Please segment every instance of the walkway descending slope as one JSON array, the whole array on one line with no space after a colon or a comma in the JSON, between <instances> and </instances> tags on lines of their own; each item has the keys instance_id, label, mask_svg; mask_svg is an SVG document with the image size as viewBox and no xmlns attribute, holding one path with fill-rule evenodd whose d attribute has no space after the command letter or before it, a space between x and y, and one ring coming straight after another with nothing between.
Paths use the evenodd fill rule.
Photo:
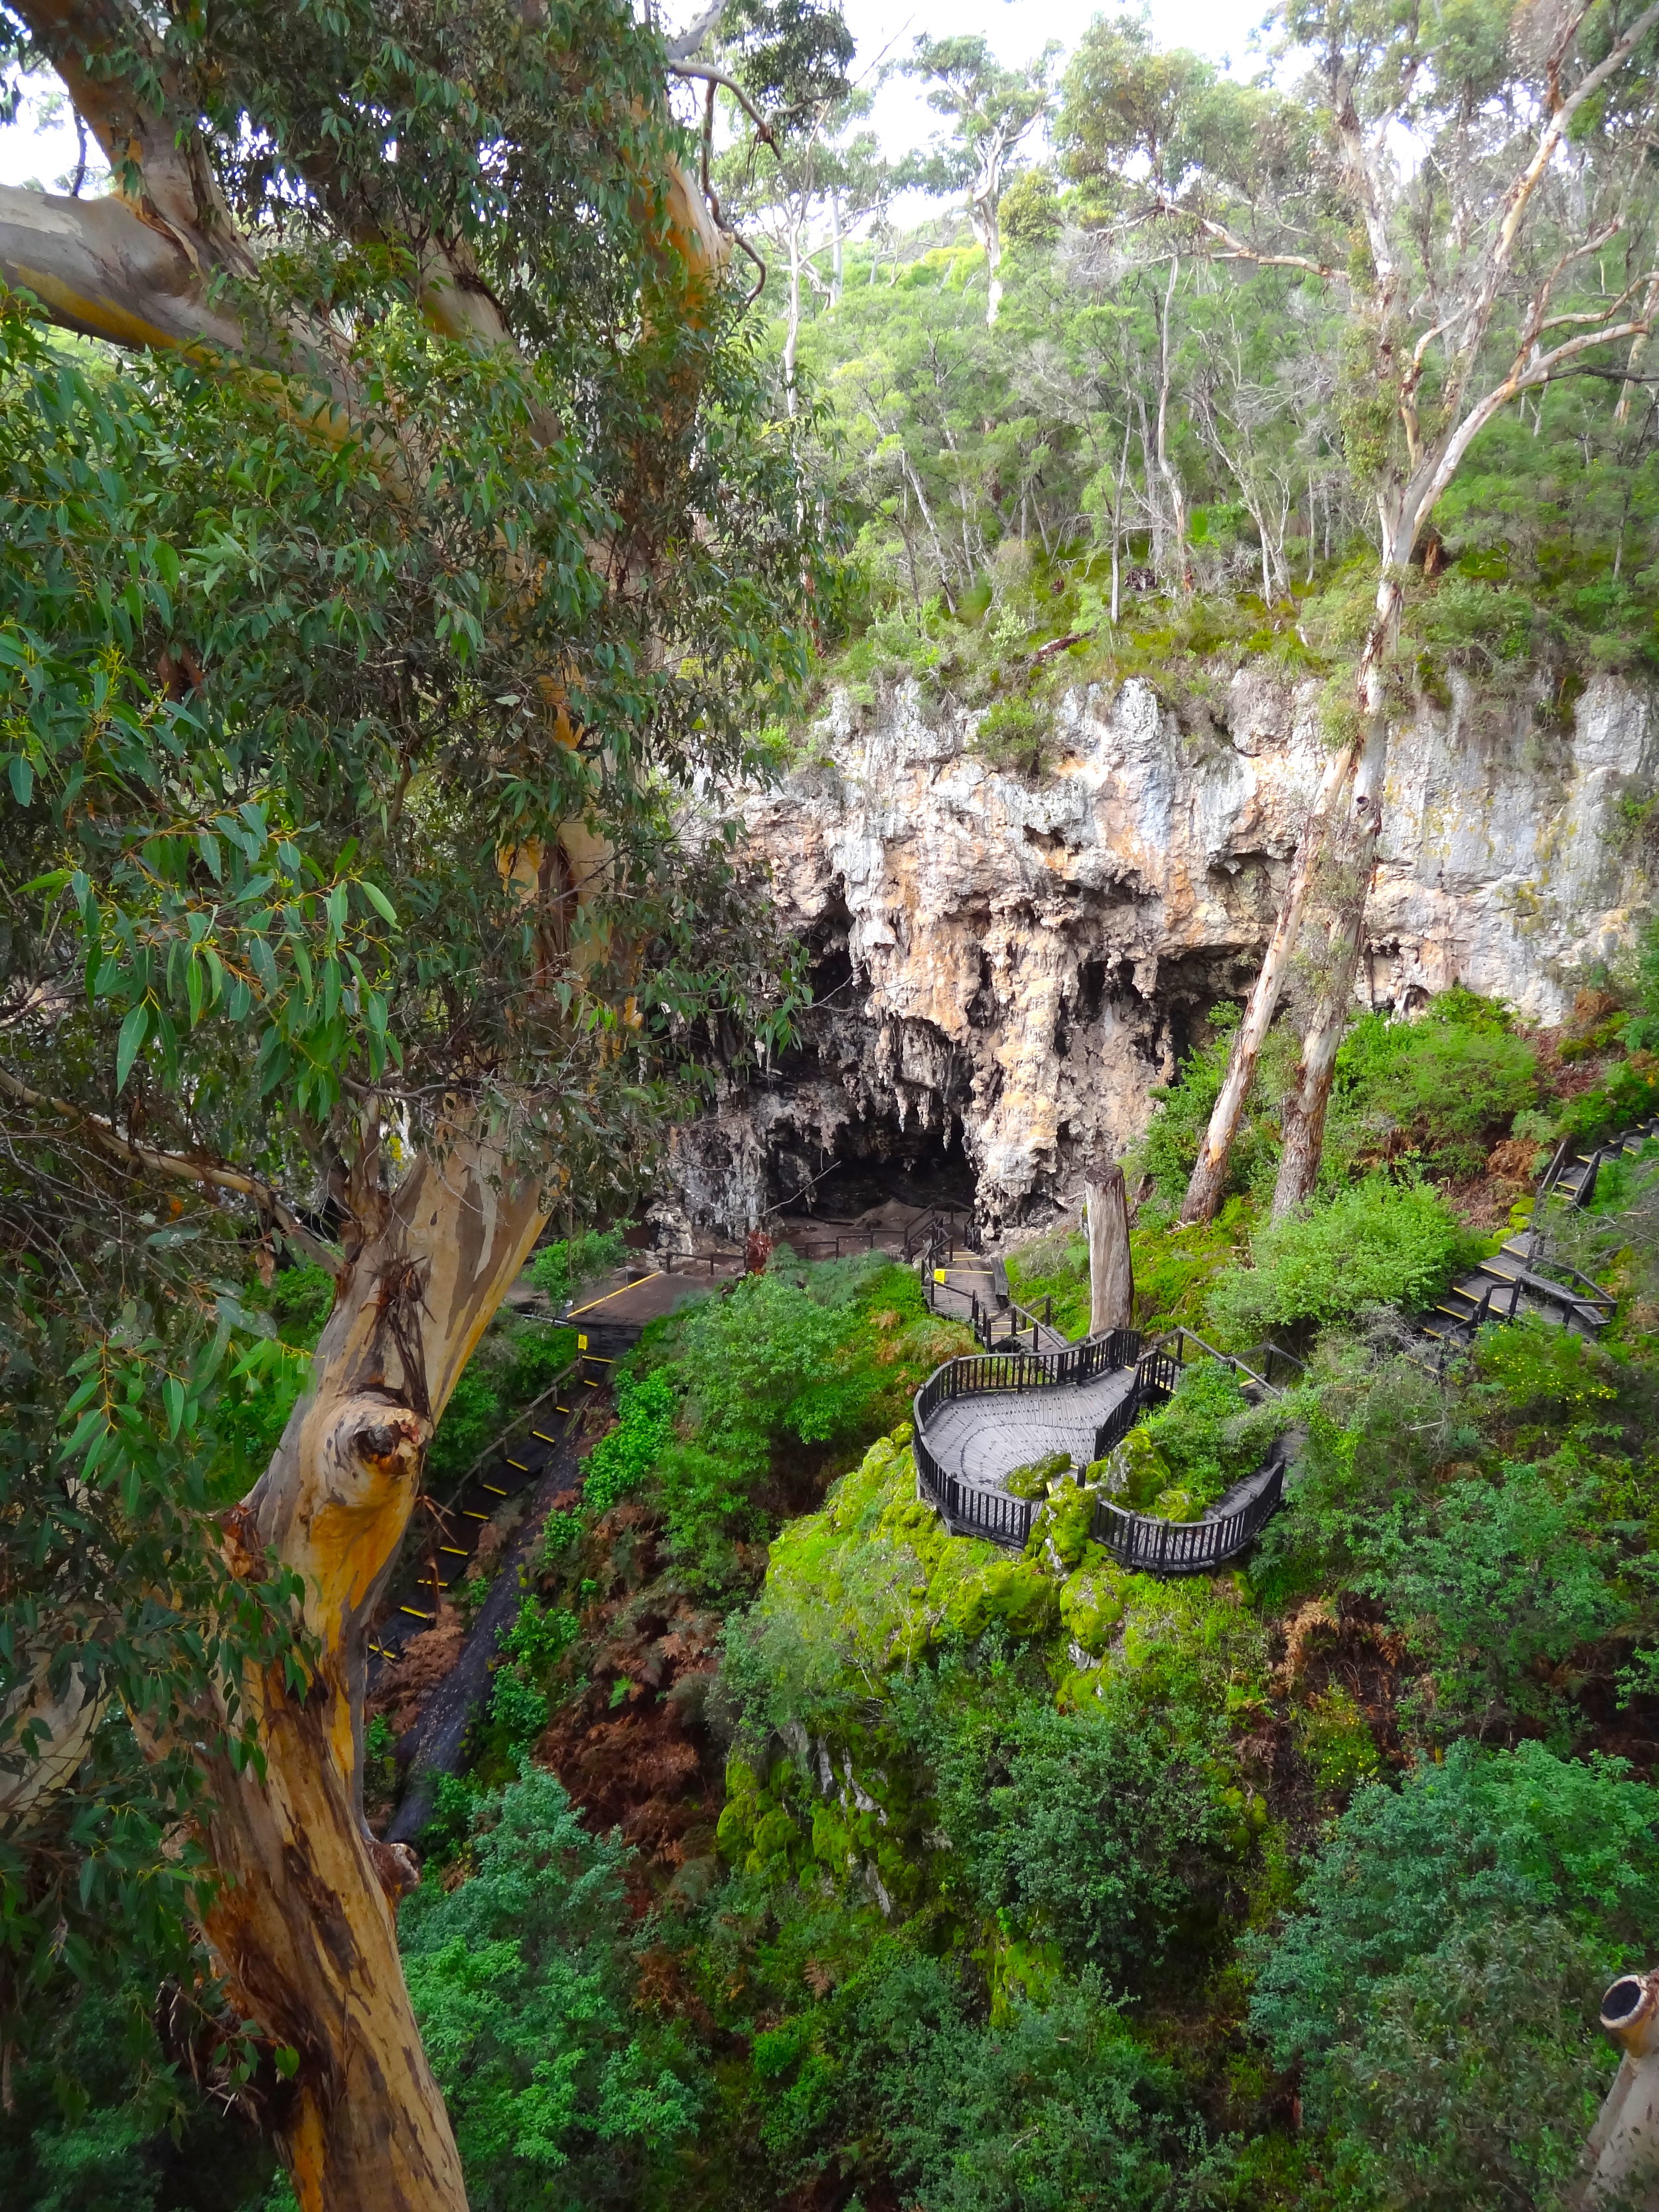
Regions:
<instances>
[{"instance_id":1,"label":"walkway descending slope","mask_svg":"<svg viewBox=\"0 0 1659 2212\"><path fill-rule=\"evenodd\" d=\"M1615 1302L1609 1293L1566 1265L1545 1257L1540 1228L1533 1226L1509 1237L1497 1253L1453 1286L1424 1323L1423 1334L1448 1346L1467 1343L1486 1320L1511 1320L1528 1312L1593 1340L1611 1317ZM1654 1117L1588 1152L1573 1152L1564 1141L1541 1180L1534 1201L1533 1220L1536 1224L1547 1199L1554 1194L1577 1208L1589 1204L1603 1165L1613 1159L1639 1155L1644 1145L1659 1134L1659 1117Z\"/></svg>"},{"instance_id":2,"label":"walkway descending slope","mask_svg":"<svg viewBox=\"0 0 1659 2212\"><path fill-rule=\"evenodd\" d=\"M1001 1261L957 1254L954 1246L929 1253L928 1299L934 1310L969 1322L988 1354L946 1363L931 1376L915 1399L915 1453L919 1484L953 1534L979 1535L1016 1548L1026 1543L1038 1506L1006 1492L1011 1472L1063 1451L1080 1473L1127 1432L1143 1411L1170 1396L1179 1373L1176 1360L1162 1349L1142 1354L1140 1338L1129 1330L1071 1346L1041 1319L1010 1304ZM1529 1312L1593 1338L1610 1320L1616 1301L1605 1289L1543 1253L1540 1227L1518 1233L1449 1291L1420 1329L1444 1354L1468 1344L1483 1324ZM1231 1488L1195 1522L1178 1522L1130 1512L1101 1497L1093 1509L1091 1534L1124 1564L1159 1574L1212 1569L1242 1552L1279 1505L1293 1443L1281 1436L1261 1468ZM1588 1204L1606 1161L1638 1153L1659 1133L1657 1116L1586 1154L1561 1145L1540 1182L1534 1203L1535 1223L1552 1194L1577 1206ZM1231 1359L1255 1395L1273 1391L1270 1359L1261 1374ZM1178 1329L1174 1340L1178 1355L1189 1339L1214 1357L1214 1348Z\"/></svg>"}]
</instances>

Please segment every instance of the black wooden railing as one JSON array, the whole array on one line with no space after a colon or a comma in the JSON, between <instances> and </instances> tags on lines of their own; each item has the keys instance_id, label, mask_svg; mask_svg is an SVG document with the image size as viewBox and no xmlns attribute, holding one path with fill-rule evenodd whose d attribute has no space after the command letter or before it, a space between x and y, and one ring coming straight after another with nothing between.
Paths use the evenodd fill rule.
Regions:
<instances>
[{"instance_id":1,"label":"black wooden railing","mask_svg":"<svg viewBox=\"0 0 1659 2212\"><path fill-rule=\"evenodd\" d=\"M1165 1574L1211 1571L1244 1551L1282 1502L1284 1479L1292 1448L1289 1438L1278 1439L1262 1468L1242 1488L1247 1493L1233 1510L1191 1522L1173 1522L1132 1513L1103 1499L1096 1502L1091 1534L1123 1565L1140 1571Z\"/></svg>"},{"instance_id":2,"label":"black wooden railing","mask_svg":"<svg viewBox=\"0 0 1659 2212\"><path fill-rule=\"evenodd\" d=\"M1158 1347L1144 1351L1139 1332L1124 1328L1053 1353L994 1352L948 1361L927 1379L914 1400L913 1453L920 1484L953 1534L975 1535L1019 1550L1028 1542L1038 1504L965 1483L942 1468L927 1442L927 1424L943 1405L965 1396L1073 1386L1134 1364L1134 1384L1097 1432L1093 1459L1103 1458L1122 1440L1149 1407L1168 1401L1181 1378L1179 1357ZM1169 1574L1212 1571L1245 1549L1280 1504L1289 1445L1281 1438L1258 1474L1234 1489L1240 1500L1232 1509L1188 1523L1133 1513L1101 1498L1094 1508L1091 1534L1122 1564L1146 1572Z\"/></svg>"}]
</instances>

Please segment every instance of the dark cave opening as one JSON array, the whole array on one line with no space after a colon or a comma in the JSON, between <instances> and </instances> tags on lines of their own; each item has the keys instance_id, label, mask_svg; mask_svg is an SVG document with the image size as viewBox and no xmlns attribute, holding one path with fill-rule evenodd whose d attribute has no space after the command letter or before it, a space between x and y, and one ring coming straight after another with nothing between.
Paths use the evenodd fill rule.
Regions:
<instances>
[{"instance_id":1,"label":"dark cave opening","mask_svg":"<svg viewBox=\"0 0 1659 2212\"><path fill-rule=\"evenodd\" d=\"M876 1113L846 1121L836 1130L831 1151L804 1141L798 1147L775 1148L769 1163L769 1197L781 1215L848 1221L885 1206L973 1211L976 1186L975 1170L963 1144L960 1118L951 1114L943 1126L923 1127L914 1116L902 1127L896 1113Z\"/></svg>"}]
</instances>

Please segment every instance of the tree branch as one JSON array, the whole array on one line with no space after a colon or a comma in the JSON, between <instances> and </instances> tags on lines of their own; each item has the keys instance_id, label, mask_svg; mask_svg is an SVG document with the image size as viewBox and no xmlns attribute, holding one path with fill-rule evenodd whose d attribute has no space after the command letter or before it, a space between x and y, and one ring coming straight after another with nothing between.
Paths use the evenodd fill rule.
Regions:
<instances>
[{"instance_id":1,"label":"tree branch","mask_svg":"<svg viewBox=\"0 0 1659 2212\"><path fill-rule=\"evenodd\" d=\"M670 58L667 64L670 75L689 81L699 81L729 91L756 125L757 136L777 155L780 149L770 125L740 85L727 74L707 64Z\"/></svg>"},{"instance_id":2,"label":"tree branch","mask_svg":"<svg viewBox=\"0 0 1659 2212\"><path fill-rule=\"evenodd\" d=\"M1267 253L1249 246L1225 226L1182 204L1168 196L1159 196L1152 212L1190 221L1207 235L1223 242L1228 251L1214 258L1218 259L1242 259L1261 267L1283 267L1298 269L1328 281L1344 273L1336 268L1304 256Z\"/></svg>"},{"instance_id":3,"label":"tree branch","mask_svg":"<svg viewBox=\"0 0 1659 2212\"><path fill-rule=\"evenodd\" d=\"M30 1109L70 1122L87 1139L115 1164L249 1198L268 1214L286 1237L338 1280L345 1272L345 1262L338 1253L306 1228L281 1195L262 1180L226 1165L152 1147L120 1134L109 1120L76 1107L70 1102L39 1092L0 1068L0 1093Z\"/></svg>"},{"instance_id":4,"label":"tree branch","mask_svg":"<svg viewBox=\"0 0 1659 2212\"><path fill-rule=\"evenodd\" d=\"M209 303L200 268L170 230L149 222L118 196L87 200L0 185L0 276L9 288L34 294L56 322L82 333L128 347L154 347L185 352L243 353L248 340L240 322L226 309Z\"/></svg>"}]
</instances>

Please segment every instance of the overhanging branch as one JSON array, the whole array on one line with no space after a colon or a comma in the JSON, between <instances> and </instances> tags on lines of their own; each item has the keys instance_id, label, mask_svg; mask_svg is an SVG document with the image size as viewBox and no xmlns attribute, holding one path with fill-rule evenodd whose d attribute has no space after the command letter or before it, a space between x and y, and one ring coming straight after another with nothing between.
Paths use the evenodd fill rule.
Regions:
<instances>
[{"instance_id":1,"label":"overhanging branch","mask_svg":"<svg viewBox=\"0 0 1659 2212\"><path fill-rule=\"evenodd\" d=\"M66 1122L113 1164L204 1188L228 1192L250 1199L270 1217L286 1238L338 1279L346 1264L337 1251L307 1229L279 1193L260 1179L225 1164L155 1147L121 1134L109 1120L76 1106L71 1102L40 1092L0 1068L0 1093L35 1112L47 1114Z\"/></svg>"}]
</instances>

